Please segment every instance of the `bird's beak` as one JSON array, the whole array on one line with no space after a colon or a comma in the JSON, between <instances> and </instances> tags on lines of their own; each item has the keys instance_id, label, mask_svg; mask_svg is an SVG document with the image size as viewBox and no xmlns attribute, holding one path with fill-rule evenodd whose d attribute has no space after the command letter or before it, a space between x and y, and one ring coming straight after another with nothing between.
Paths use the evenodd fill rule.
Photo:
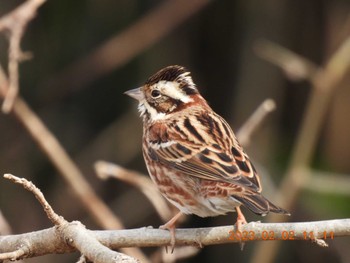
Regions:
<instances>
[{"instance_id":1,"label":"bird's beak","mask_svg":"<svg viewBox=\"0 0 350 263\"><path fill-rule=\"evenodd\" d=\"M143 90L142 92L141 88L137 88L135 89L129 90L123 93L139 101L143 100L145 98L144 95Z\"/></svg>"}]
</instances>

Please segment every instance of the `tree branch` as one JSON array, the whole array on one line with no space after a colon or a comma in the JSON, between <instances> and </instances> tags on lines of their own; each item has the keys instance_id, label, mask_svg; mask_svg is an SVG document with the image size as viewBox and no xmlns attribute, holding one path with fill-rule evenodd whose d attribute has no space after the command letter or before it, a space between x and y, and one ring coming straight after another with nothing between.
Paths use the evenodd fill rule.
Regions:
<instances>
[{"instance_id":1,"label":"tree branch","mask_svg":"<svg viewBox=\"0 0 350 263\"><path fill-rule=\"evenodd\" d=\"M125 262L137 262L133 258L111 250L129 247L145 247L169 245L171 240L169 231L150 227L138 228L140 229L94 231L88 230L79 222L68 222L56 214L47 202L40 190L27 180L18 178L7 173L4 177L22 185L26 189L32 192L41 204L51 220L55 223L55 227L38 231L16 235L0 236L0 260L10 259L14 260L29 257L33 257L55 253L68 253L77 250L90 260L97 263L115 262L125 260ZM211 245L242 242L284 240L288 241L297 240L311 241L323 247L327 246L325 240L343 236L350 236L350 219L333 220L295 223L268 223L252 222L243 226L241 231L237 231L236 227L232 226L180 229L176 229L176 246L192 246L201 247ZM195 253L195 250L190 250L185 253Z\"/></svg>"},{"instance_id":2,"label":"tree branch","mask_svg":"<svg viewBox=\"0 0 350 263\"><path fill-rule=\"evenodd\" d=\"M108 177L113 177L128 183L140 190L149 200L161 218L164 223L169 220L172 213L165 200L160 194L153 183L148 176L124 168L119 165L103 161L97 161L94 165L97 174L101 179L105 179ZM261 124L268 114L275 109L275 102L271 99L266 99L254 112L239 130L237 135L243 145L249 144L253 134ZM161 262L173 262L180 258L191 255L192 255L198 251L190 249L188 250L178 251L174 254L168 255L163 253L163 250L157 251L160 253L156 253L155 257L162 257Z\"/></svg>"},{"instance_id":3,"label":"tree branch","mask_svg":"<svg viewBox=\"0 0 350 263\"><path fill-rule=\"evenodd\" d=\"M258 56L280 67L288 78L295 81L299 81L313 78L317 72L318 68L314 63L307 59L291 51L286 48L275 43L265 39L261 39L254 45L254 49Z\"/></svg>"},{"instance_id":4,"label":"tree branch","mask_svg":"<svg viewBox=\"0 0 350 263\"><path fill-rule=\"evenodd\" d=\"M41 191L32 183L23 178L19 178L10 174L5 174L3 177L23 186L27 190L33 193L36 198L43 207L49 219L55 224L54 231L53 243L46 243L46 237L40 236L39 240L33 242L31 238L20 238L11 242L12 241L5 238L7 237L0 237L0 240L5 240L5 244L0 246L0 260L7 260L5 259L15 260L29 257L34 253L38 252L38 241L43 246L53 247L58 250L55 253L67 247L72 247L79 251L90 260L96 263L128 262L138 262L136 259L118 252L116 252L104 246L93 236L86 229L80 222L68 222L62 217L56 214L50 205L49 205ZM16 245L13 247L7 247L6 244L11 244ZM58 243L59 247L51 246ZM40 251L40 244L39 247L39 253L44 253Z\"/></svg>"},{"instance_id":5,"label":"tree branch","mask_svg":"<svg viewBox=\"0 0 350 263\"><path fill-rule=\"evenodd\" d=\"M61 217L55 213L51 206L46 200L44 196L40 190L31 182L23 178L19 178L11 174L6 174L5 173L4 178L8 179L14 182L15 183L22 185L25 189L33 193L36 198L42 206L48 217L53 224L57 226L61 225L65 223L65 220Z\"/></svg>"},{"instance_id":6,"label":"tree branch","mask_svg":"<svg viewBox=\"0 0 350 263\"><path fill-rule=\"evenodd\" d=\"M97 195L85 178L83 174L75 163L70 157L63 147L42 121L20 96L17 96L13 105L13 112L18 119L24 126L32 137L58 170L76 195L85 207L91 214L98 224L99 224L106 229L123 229L124 227L121 221ZM8 91L9 85L9 81L1 66L0 67L0 96L5 97ZM143 262L147 262L147 259L141 251L133 248L126 248L122 251L142 260Z\"/></svg>"},{"instance_id":7,"label":"tree branch","mask_svg":"<svg viewBox=\"0 0 350 263\"><path fill-rule=\"evenodd\" d=\"M62 72L55 76L44 85L52 89L52 95L56 98L62 94L62 89L71 91L80 89L89 83L125 64L143 51L159 41L187 19L193 16L200 11L212 1L205 0L194 0L190 1L184 0L180 0L174 1L168 0L162 2L157 6L134 23L121 32L107 40L89 54L66 67ZM142 39L142 41L137 40Z\"/></svg>"},{"instance_id":8,"label":"tree branch","mask_svg":"<svg viewBox=\"0 0 350 263\"><path fill-rule=\"evenodd\" d=\"M320 171L310 170L311 176L309 179L309 182L303 185L303 188L311 191L318 192L324 194L332 194L350 196L350 176L347 174L340 174Z\"/></svg>"},{"instance_id":9,"label":"tree branch","mask_svg":"<svg viewBox=\"0 0 350 263\"><path fill-rule=\"evenodd\" d=\"M252 136L254 132L256 132L258 127L259 127L268 114L275 110L276 106L275 101L271 99L265 99L253 113L249 118L240 128L237 133L237 137L241 144L242 145L247 146L250 142Z\"/></svg>"},{"instance_id":10,"label":"tree branch","mask_svg":"<svg viewBox=\"0 0 350 263\"><path fill-rule=\"evenodd\" d=\"M9 72L8 78L0 65L0 95L4 98L3 111L8 112L14 107L14 113L27 129L28 131L51 160L67 181L69 185L73 188L74 192L95 218L99 224L108 229L119 228L123 228L122 223L112 212L99 198L87 182L79 169L71 159L55 137L46 127L39 118L20 97L17 97L18 89L18 62L23 55L20 49L20 40L26 25L30 19L34 17L36 9L45 1L42 0L34 0L26 2L4 17L0 21L0 31L7 29L10 31ZM141 251L127 248L126 252L143 259L144 263L148 261Z\"/></svg>"},{"instance_id":11,"label":"tree branch","mask_svg":"<svg viewBox=\"0 0 350 263\"><path fill-rule=\"evenodd\" d=\"M20 44L22 37L26 27L29 22L35 15L37 10L46 0L29 0L24 3L8 14L2 17L0 21L0 31L4 30L8 30L10 32L9 41L9 56L8 63L9 85L8 90L3 102L2 109L3 113L9 113L11 110L14 102L19 90L19 71L18 73L19 62L23 60L28 58L29 56L21 51Z\"/></svg>"},{"instance_id":12,"label":"tree branch","mask_svg":"<svg viewBox=\"0 0 350 263\"><path fill-rule=\"evenodd\" d=\"M337 237L350 236L350 219L338 219L333 220L293 223L268 223L252 222L242 227L241 234L237 233L232 226L227 226L200 228L176 229L176 245L181 246L205 246L232 243L260 241L272 241L277 240L294 241L298 240L315 242L317 245L326 246L324 241L333 239ZM76 250L70 245L77 245L78 241L68 242L57 235L57 228L53 227L48 229L18 235L4 236L0 236L0 253L4 253L4 251L16 251L18 248L18 244L24 243L29 244L28 248L30 252L26 256L34 257L54 253L69 253ZM148 227L144 228L121 230L85 231L85 234L97 240L103 245L112 249L118 249L122 247L145 247L164 246L169 244L170 240L170 235L167 230L155 229ZM76 222L70 222L66 227L72 233L80 232L81 224ZM81 241L84 241L85 236L81 235Z\"/></svg>"},{"instance_id":13,"label":"tree branch","mask_svg":"<svg viewBox=\"0 0 350 263\"><path fill-rule=\"evenodd\" d=\"M0 209L0 235L9 234L11 233L11 228L9 224L4 216L1 211Z\"/></svg>"},{"instance_id":14,"label":"tree branch","mask_svg":"<svg viewBox=\"0 0 350 263\"><path fill-rule=\"evenodd\" d=\"M310 81L312 85L312 89L303 118L301 126L291 157L286 174L276 195L280 201L280 205L286 209L291 208L298 196L298 193L309 180L311 175L309 169L320 133L325 116L333 94L348 71L350 67L350 36L347 37L338 49L324 66L316 68L305 59L275 44L268 43L261 49L259 54L265 54L272 50L275 51L276 57L285 59L284 60L276 59L270 61L285 70L286 65L292 65L297 61L302 65L309 69L304 71L304 74L300 74L301 77ZM266 247L266 244L261 244L256 248L251 261L253 263L258 262L260 263L272 261L278 249L278 242L275 242L273 246ZM269 215L269 221L280 221L281 219L276 215Z\"/></svg>"}]
</instances>

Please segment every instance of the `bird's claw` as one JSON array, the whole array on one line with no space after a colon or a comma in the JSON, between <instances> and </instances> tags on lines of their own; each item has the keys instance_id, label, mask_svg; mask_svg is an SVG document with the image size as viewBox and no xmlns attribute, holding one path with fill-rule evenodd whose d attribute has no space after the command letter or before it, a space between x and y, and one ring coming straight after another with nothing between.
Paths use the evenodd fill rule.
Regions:
<instances>
[{"instance_id":1,"label":"bird's claw","mask_svg":"<svg viewBox=\"0 0 350 263\"><path fill-rule=\"evenodd\" d=\"M159 227L160 229L169 230L170 234L170 243L171 253L173 253L175 248L176 241L175 232L175 227L170 227L165 224L166 225L162 225ZM168 246L165 246L166 253L168 253Z\"/></svg>"},{"instance_id":2,"label":"bird's claw","mask_svg":"<svg viewBox=\"0 0 350 263\"><path fill-rule=\"evenodd\" d=\"M237 212L237 217L236 226L236 230L241 236L242 230L242 226L248 224L244 216L239 207L236 208ZM242 235L239 243L241 251L243 251L245 243L242 240Z\"/></svg>"}]
</instances>

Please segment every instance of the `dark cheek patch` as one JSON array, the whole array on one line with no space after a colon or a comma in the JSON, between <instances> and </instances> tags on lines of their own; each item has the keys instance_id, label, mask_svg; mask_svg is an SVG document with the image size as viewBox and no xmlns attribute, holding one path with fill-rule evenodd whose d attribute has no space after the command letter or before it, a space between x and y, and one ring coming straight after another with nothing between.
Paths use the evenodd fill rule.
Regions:
<instances>
[{"instance_id":1,"label":"dark cheek patch","mask_svg":"<svg viewBox=\"0 0 350 263\"><path fill-rule=\"evenodd\" d=\"M153 98L149 95L148 97L147 95L147 103L159 113L167 113L173 111L178 107L181 102L181 101L176 100L168 97L164 95L160 96L160 97L155 99Z\"/></svg>"},{"instance_id":2,"label":"dark cheek patch","mask_svg":"<svg viewBox=\"0 0 350 263\"><path fill-rule=\"evenodd\" d=\"M171 107L171 105L168 101L164 101L159 103L158 104L156 108L157 112L161 112L164 113L168 112L170 107Z\"/></svg>"},{"instance_id":3,"label":"dark cheek patch","mask_svg":"<svg viewBox=\"0 0 350 263\"><path fill-rule=\"evenodd\" d=\"M154 103L154 107L157 111L158 112L165 113L172 112L178 108L181 102L177 100L171 98L167 98L160 102Z\"/></svg>"}]
</instances>

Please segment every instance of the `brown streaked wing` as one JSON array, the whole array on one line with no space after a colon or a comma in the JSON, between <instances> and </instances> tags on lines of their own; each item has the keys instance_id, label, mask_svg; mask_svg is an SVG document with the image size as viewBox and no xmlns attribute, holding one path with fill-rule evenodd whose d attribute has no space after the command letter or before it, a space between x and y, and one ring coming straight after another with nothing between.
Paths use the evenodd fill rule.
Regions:
<instances>
[{"instance_id":1,"label":"brown streaked wing","mask_svg":"<svg viewBox=\"0 0 350 263\"><path fill-rule=\"evenodd\" d=\"M232 131L226 122L222 123L222 118L213 113L210 116L215 124L222 131L215 133L211 132L208 126L201 125L193 114L182 123L178 123L178 128L173 125L167 127L168 141L158 145L154 144L150 144L152 155L156 156L155 160L172 167L182 172L186 175L195 177L206 180L229 183L241 186L248 190L256 193L261 191L260 183L255 174L252 176L240 168L231 149L233 147L239 148L235 145L236 141ZM217 138L212 134L223 134L229 138L222 138ZM243 160L239 160L240 162L245 161L250 161L245 159L244 153L242 153ZM196 141L189 139L194 134ZM184 139L184 134L189 135ZM254 173L252 167L250 172ZM178 133L181 129L181 134Z\"/></svg>"},{"instance_id":2,"label":"brown streaked wing","mask_svg":"<svg viewBox=\"0 0 350 263\"><path fill-rule=\"evenodd\" d=\"M248 178L248 180L258 187L258 192L261 193L262 189L262 187L259 176L254 166L251 162L248 156L245 152L242 147L239 143L232 130L228 123L220 116L216 114L215 115L222 123L225 128L225 131L229 134L233 141L232 145L231 145L229 150L234 159L236 164L239 168L240 170L242 175Z\"/></svg>"}]
</instances>

